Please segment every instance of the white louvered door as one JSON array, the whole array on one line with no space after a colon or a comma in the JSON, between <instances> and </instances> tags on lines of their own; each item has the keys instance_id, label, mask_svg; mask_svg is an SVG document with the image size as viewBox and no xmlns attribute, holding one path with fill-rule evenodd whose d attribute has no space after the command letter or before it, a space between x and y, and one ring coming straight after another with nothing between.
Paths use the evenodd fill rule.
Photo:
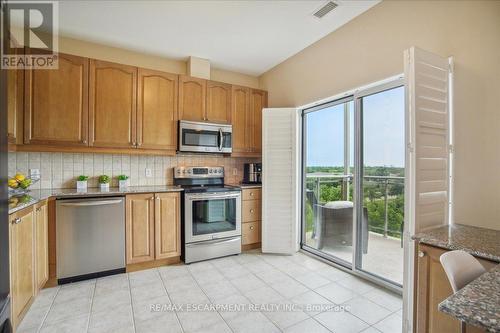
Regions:
<instances>
[{"instance_id":1,"label":"white louvered door","mask_svg":"<svg viewBox=\"0 0 500 333\"><path fill-rule=\"evenodd\" d=\"M405 70L407 151L406 155L405 206L405 228L404 299L404 332L409 332L413 330L412 323L414 283L413 278L415 244L410 238L416 233L428 228L450 224L451 188L451 182L452 120L452 59L439 56L424 50L413 47L405 51Z\"/></svg>"},{"instance_id":2,"label":"white louvered door","mask_svg":"<svg viewBox=\"0 0 500 333\"><path fill-rule=\"evenodd\" d=\"M299 162L298 113L296 109L292 108L268 109L263 109L263 150L262 157L263 169L262 210L262 252L267 253L292 254L298 250L299 242L298 238L299 232L299 219L298 168Z\"/></svg>"}]
</instances>

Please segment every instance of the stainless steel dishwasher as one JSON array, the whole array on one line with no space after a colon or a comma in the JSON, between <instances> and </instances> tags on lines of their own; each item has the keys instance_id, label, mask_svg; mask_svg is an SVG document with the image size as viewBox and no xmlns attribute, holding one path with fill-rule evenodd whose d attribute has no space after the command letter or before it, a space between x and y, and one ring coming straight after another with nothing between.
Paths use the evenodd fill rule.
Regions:
<instances>
[{"instance_id":1,"label":"stainless steel dishwasher","mask_svg":"<svg viewBox=\"0 0 500 333\"><path fill-rule=\"evenodd\" d=\"M124 197L94 197L92 198L58 199L56 203L56 227L57 279L60 284L125 272L125 202Z\"/></svg>"}]
</instances>

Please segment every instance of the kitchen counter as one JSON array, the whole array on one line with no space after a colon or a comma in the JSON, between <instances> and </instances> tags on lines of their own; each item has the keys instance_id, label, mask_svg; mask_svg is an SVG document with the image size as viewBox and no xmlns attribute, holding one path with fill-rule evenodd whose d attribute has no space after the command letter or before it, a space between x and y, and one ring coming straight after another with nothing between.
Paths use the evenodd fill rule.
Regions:
<instances>
[{"instance_id":1,"label":"kitchen counter","mask_svg":"<svg viewBox=\"0 0 500 333\"><path fill-rule=\"evenodd\" d=\"M439 310L455 317L460 320L469 324L483 328L490 332L500 332L500 265L498 265L490 271L485 273L439 304Z\"/></svg>"},{"instance_id":2,"label":"kitchen counter","mask_svg":"<svg viewBox=\"0 0 500 333\"><path fill-rule=\"evenodd\" d=\"M81 191L73 188L71 189L50 189L32 190L26 194L22 195L17 195L9 198L9 214L10 214L52 197L61 198L74 197L119 195L137 193L156 193L167 192L182 191L183 189L177 186L130 186L124 189L121 189L117 187L112 187L107 191L101 191L100 188L89 188L85 191Z\"/></svg>"},{"instance_id":3,"label":"kitchen counter","mask_svg":"<svg viewBox=\"0 0 500 333\"><path fill-rule=\"evenodd\" d=\"M238 187L242 189L259 188L263 187L262 186L262 184L244 184L241 183L237 184L229 184L227 185Z\"/></svg>"},{"instance_id":4,"label":"kitchen counter","mask_svg":"<svg viewBox=\"0 0 500 333\"><path fill-rule=\"evenodd\" d=\"M426 230L413 236L414 239L421 243L449 250L463 250L477 257L493 261L500 262L500 231L489 229L458 224L448 225Z\"/></svg>"}]
</instances>

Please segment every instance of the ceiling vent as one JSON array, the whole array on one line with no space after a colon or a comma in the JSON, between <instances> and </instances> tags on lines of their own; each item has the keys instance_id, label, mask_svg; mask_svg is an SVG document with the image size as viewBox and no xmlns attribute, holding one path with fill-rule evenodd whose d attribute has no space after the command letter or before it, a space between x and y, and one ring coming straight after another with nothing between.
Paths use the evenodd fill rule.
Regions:
<instances>
[{"instance_id":1,"label":"ceiling vent","mask_svg":"<svg viewBox=\"0 0 500 333\"><path fill-rule=\"evenodd\" d=\"M313 14L315 17L320 19L322 18L338 6L337 4L331 1L328 1L327 3L320 8L315 12Z\"/></svg>"}]
</instances>

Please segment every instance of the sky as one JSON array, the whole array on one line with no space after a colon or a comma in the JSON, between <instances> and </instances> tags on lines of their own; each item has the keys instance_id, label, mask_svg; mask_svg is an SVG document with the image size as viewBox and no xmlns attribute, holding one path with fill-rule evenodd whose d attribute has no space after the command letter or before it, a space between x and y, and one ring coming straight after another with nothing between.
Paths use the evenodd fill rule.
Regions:
<instances>
[{"instance_id":1,"label":"sky","mask_svg":"<svg viewBox=\"0 0 500 333\"><path fill-rule=\"evenodd\" d=\"M363 98L363 113L364 161L365 166L386 166L403 167L405 154L404 117L404 87L399 87ZM306 132L307 166L342 166L344 162L344 105L342 104L306 114L307 127ZM351 166L353 163L353 102L348 102L351 112Z\"/></svg>"}]
</instances>

